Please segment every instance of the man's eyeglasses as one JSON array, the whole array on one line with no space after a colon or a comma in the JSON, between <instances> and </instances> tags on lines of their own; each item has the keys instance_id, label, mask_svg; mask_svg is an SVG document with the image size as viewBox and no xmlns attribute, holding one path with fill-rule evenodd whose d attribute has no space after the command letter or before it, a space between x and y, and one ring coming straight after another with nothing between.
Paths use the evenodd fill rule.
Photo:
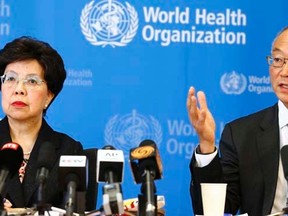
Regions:
<instances>
[{"instance_id":1,"label":"man's eyeglasses","mask_svg":"<svg viewBox=\"0 0 288 216\"><path fill-rule=\"evenodd\" d=\"M12 71L8 71L0 77L2 85L4 85L9 88L14 86L19 83L20 80L21 80L27 89L33 89L39 86L43 83L46 82L37 75L29 75L24 78L25 79L20 79L19 76L16 72Z\"/></svg>"},{"instance_id":2,"label":"man's eyeglasses","mask_svg":"<svg viewBox=\"0 0 288 216\"><path fill-rule=\"evenodd\" d=\"M286 65L286 61L288 60L288 58L278 57L267 56L266 58L268 65L270 65L277 68L282 68L285 63Z\"/></svg>"}]
</instances>

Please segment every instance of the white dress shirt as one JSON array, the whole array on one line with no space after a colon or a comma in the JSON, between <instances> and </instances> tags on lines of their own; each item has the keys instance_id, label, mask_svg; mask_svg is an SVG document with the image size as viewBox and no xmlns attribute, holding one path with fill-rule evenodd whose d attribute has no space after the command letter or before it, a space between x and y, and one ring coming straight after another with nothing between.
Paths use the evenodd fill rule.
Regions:
<instances>
[{"instance_id":1,"label":"white dress shirt","mask_svg":"<svg viewBox=\"0 0 288 216\"><path fill-rule=\"evenodd\" d=\"M284 176L282 161L280 156L278 174L277 185L274 202L273 205L271 213L279 212L280 211L285 207L286 207L287 197L287 182ZM288 110L280 100L278 104L279 113L278 114L280 138L280 150L284 145L288 145Z\"/></svg>"}]
</instances>

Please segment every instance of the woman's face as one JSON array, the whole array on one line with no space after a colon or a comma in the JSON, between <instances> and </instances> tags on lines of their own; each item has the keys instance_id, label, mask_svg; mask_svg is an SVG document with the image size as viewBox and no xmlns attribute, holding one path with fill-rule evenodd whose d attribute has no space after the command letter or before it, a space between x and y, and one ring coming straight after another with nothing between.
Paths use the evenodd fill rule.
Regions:
<instances>
[{"instance_id":1,"label":"woman's face","mask_svg":"<svg viewBox=\"0 0 288 216\"><path fill-rule=\"evenodd\" d=\"M47 83L42 81L44 81L44 73L43 69L39 63L35 60L25 60L8 64L4 72L7 76L6 77L7 82L1 84L2 98L2 108L5 114L10 118L16 120L30 120L42 118L43 109L47 107L53 98L54 94L48 90ZM37 83L35 85L35 81L40 81Z\"/></svg>"}]
</instances>

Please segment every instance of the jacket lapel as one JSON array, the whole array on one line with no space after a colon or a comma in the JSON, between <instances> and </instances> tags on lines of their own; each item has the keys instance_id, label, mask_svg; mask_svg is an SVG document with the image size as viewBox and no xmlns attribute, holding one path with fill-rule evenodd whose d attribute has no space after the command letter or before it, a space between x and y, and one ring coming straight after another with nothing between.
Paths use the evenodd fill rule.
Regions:
<instances>
[{"instance_id":1,"label":"jacket lapel","mask_svg":"<svg viewBox=\"0 0 288 216\"><path fill-rule=\"evenodd\" d=\"M263 118L262 122L260 124L260 131L257 137L257 144L259 155L261 167L263 175L264 183L263 211L263 215L270 214L274 201L277 183L279 164L279 157L280 153L279 146L279 137L278 114L278 106L276 103L272 108Z\"/></svg>"}]
</instances>

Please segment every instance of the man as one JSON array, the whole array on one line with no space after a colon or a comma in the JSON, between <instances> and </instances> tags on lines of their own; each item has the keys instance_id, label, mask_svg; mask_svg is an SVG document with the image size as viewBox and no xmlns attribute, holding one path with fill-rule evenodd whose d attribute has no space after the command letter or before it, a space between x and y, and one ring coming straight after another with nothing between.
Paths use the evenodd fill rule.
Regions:
<instances>
[{"instance_id":1,"label":"man","mask_svg":"<svg viewBox=\"0 0 288 216\"><path fill-rule=\"evenodd\" d=\"M190 168L192 178L190 188L192 203L195 214L203 214L200 183L205 182L225 182L228 184L226 197L225 212L235 214L239 211L241 213L248 213L249 216L258 215L266 215L280 211L286 206L287 194L287 183L284 176L280 153L282 146L288 144L288 36L288 26L277 35L272 45L271 55L266 58L269 65L269 70L272 86L275 93L278 98L278 102L272 106L258 112L231 122L224 126L219 145L219 152L215 145L215 121L207 106L206 98L204 92L196 92L193 87L190 88L187 99L187 108L190 121L197 133L199 138L199 145L192 157Z\"/></svg>"}]
</instances>

